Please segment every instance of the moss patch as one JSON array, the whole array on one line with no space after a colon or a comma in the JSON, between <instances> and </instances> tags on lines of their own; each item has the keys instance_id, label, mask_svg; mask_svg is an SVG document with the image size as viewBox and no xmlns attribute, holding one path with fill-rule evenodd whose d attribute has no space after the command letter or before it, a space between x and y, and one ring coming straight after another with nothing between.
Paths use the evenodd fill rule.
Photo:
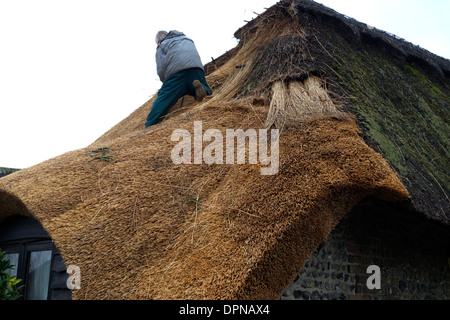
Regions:
<instances>
[{"instance_id":1,"label":"moss patch","mask_svg":"<svg viewBox=\"0 0 450 320\"><path fill-rule=\"evenodd\" d=\"M380 151L399 174L413 195L418 197L416 203L428 212L427 203L430 199L438 205L436 215L444 215L450 193L450 166L448 160L450 156L448 140L450 129L449 121L450 95L450 88L445 81L441 81L412 62L398 60L387 53L361 44L357 45L339 37L339 41L334 41L332 47L333 56L328 57L329 62L332 62L330 74L344 96L350 103L352 111L357 115L364 130L367 140L371 141L371 145ZM425 197L429 198L426 202Z\"/></svg>"}]
</instances>

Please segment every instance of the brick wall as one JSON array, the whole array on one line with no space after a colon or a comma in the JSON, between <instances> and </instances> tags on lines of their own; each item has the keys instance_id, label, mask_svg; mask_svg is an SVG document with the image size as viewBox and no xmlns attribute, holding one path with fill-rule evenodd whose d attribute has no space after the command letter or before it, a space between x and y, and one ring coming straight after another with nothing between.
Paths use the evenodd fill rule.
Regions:
<instances>
[{"instance_id":1,"label":"brick wall","mask_svg":"<svg viewBox=\"0 0 450 320\"><path fill-rule=\"evenodd\" d=\"M387 300L406 299L421 300L432 299L445 300L450 298L450 227L427 220L418 214L400 209L379 201L367 200L360 204L337 227L324 244L320 246L307 262L295 281L285 291L280 299L318 300L323 299L340 299L345 300L368 299ZM377 265L380 269L381 288L370 290L367 285L367 280L372 274L366 271L370 265Z\"/></svg>"}]
</instances>

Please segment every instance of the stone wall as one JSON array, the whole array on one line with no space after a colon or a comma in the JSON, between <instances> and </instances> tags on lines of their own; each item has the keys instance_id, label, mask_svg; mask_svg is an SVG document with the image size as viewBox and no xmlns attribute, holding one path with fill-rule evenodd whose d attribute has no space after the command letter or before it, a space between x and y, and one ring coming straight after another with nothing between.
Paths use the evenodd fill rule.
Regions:
<instances>
[{"instance_id":1,"label":"stone wall","mask_svg":"<svg viewBox=\"0 0 450 320\"><path fill-rule=\"evenodd\" d=\"M284 292L281 299L317 300L322 299L358 299L391 300L405 299L422 300L432 299L445 300L450 298L450 227L426 219L416 213L393 207L392 205L373 200L367 200L357 206L336 228L325 243L321 245L306 264L297 278ZM373 273L367 273L367 268L373 264L380 268L381 288L369 290L367 280Z\"/></svg>"}]
</instances>

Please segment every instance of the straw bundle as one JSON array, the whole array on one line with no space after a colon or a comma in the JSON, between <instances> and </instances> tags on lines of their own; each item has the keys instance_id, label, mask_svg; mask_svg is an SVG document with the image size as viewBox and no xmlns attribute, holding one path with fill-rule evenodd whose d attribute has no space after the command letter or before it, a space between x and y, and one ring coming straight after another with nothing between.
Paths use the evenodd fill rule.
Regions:
<instances>
[{"instance_id":1,"label":"straw bundle","mask_svg":"<svg viewBox=\"0 0 450 320\"><path fill-rule=\"evenodd\" d=\"M278 81L273 84L272 89L272 95L268 115L264 126L269 129L272 125L281 130L290 126L297 126L305 123L313 119L331 117L343 119L348 119L350 116L338 110L326 91L322 86L320 79L314 76L310 76L303 82L292 80L287 85L282 81Z\"/></svg>"}]
</instances>

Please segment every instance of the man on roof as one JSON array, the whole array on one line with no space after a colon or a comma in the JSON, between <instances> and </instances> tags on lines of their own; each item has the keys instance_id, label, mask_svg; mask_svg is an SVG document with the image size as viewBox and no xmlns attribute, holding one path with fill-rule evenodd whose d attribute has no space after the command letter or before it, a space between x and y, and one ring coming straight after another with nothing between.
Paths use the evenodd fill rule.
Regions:
<instances>
[{"instance_id":1,"label":"man on roof","mask_svg":"<svg viewBox=\"0 0 450 320\"><path fill-rule=\"evenodd\" d=\"M168 34L166 31L159 31L156 35L155 39L157 46L156 55L157 73L163 83L153 104L144 127L148 127L161 122L172 106L182 97L186 95L191 95L198 101L202 101L206 95L211 95L212 91L209 87L205 78L205 74L202 62L195 46L194 42L183 33L172 29Z\"/></svg>"}]
</instances>

